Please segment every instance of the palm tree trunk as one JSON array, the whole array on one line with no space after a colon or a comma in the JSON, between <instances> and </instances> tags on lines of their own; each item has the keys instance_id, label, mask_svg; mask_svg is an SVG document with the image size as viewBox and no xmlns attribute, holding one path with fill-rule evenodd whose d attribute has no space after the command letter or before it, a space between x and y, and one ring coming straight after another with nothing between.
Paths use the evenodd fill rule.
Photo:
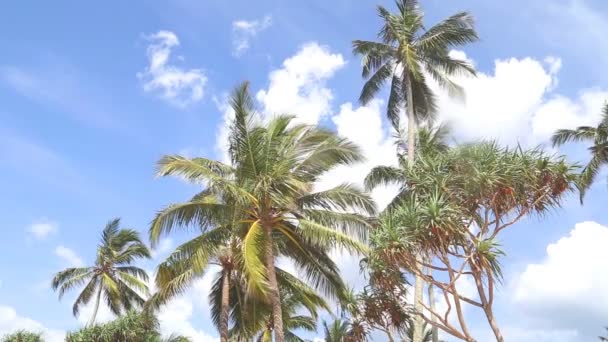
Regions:
<instances>
[{"instance_id":1,"label":"palm tree trunk","mask_svg":"<svg viewBox=\"0 0 608 342\"><path fill-rule=\"evenodd\" d=\"M230 270L223 270L222 281L221 307L220 318L220 338L221 342L228 342L228 331L229 309L229 303L230 281Z\"/></svg>"},{"instance_id":2,"label":"palm tree trunk","mask_svg":"<svg viewBox=\"0 0 608 342\"><path fill-rule=\"evenodd\" d=\"M88 324L89 327L91 327L95 324L96 318L98 311L100 303L100 299L102 290L102 286L100 284L97 293L94 309L92 316Z\"/></svg>"},{"instance_id":3,"label":"palm tree trunk","mask_svg":"<svg viewBox=\"0 0 608 342\"><path fill-rule=\"evenodd\" d=\"M407 154L409 166L413 165L415 161L416 122L414 110L413 99L410 76L406 69L404 72L404 77L406 97L406 104L407 108L406 113L408 119L407 136L408 134L407 150ZM417 271L415 276L414 299L414 309L418 314L414 317L413 338L413 342L422 342L422 329L424 321L422 317L423 307L423 281ZM420 256L417 256L418 265L421 261Z\"/></svg>"},{"instance_id":4,"label":"palm tree trunk","mask_svg":"<svg viewBox=\"0 0 608 342\"><path fill-rule=\"evenodd\" d=\"M429 308L433 311L435 311L435 305L434 294L433 285L430 281L428 284L428 290ZM431 329L432 342L439 342L438 333L438 327L432 324ZM428 266L427 271L429 276L432 276L432 269ZM431 315L431 320L432 322L436 322L436 317L433 315ZM431 260L427 260L427 264L431 265L430 264Z\"/></svg>"},{"instance_id":5,"label":"palm tree trunk","mask_svg":"<svg viewBox=\"0 0 608 342\"><path fill-rule=\"evenodd\" d=\"M265 257L269 287L273 318L273 325L275 338L275 342L285 342L282 316L282 311L280 295L276 275L273 246L272 241L272 229L269 224L265 224L264 226L266 234L266 246Z\"/></svg>"}]
</instances>

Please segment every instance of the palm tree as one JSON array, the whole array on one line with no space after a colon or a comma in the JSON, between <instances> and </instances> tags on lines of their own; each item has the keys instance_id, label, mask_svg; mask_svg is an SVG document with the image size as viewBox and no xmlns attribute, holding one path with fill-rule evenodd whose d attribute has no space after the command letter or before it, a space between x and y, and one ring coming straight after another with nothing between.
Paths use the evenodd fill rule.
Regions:
<instances>
[{"instance_id":1,"label":"palm tree","mask_svg":"<svg viewBox=\"0 0 608 342\"><path fill-rule=\"evenodd\" d=\"M148 308L157 309L177 295L182 293L189 288L194 280L205 275L210 265L218 266L220 297L219 311L214 311L213 319L220 333L220 338L222 342L228 341L231 282L237 271L237 260L239 251L237 238L234 234L235 226L235 207L224 201L221 197L207 191L202 191L196 195L189 201L184 203L171 205L159 212L152 222L152 228L161 225L169 225L171 230L174 226L182 228L188 228L188 224L183 224L178 217L174 216L175 212L194 214L199 204L208 207L215 206L216 212L212 215L207 215L205 225L200 227L200 235L182 244L157 267L155 282L158 290L147 303ZM156 238L152 238L153 246L157 242Z\"/></svg>"},{"instance_id":2,"label":"palm tree","mask_svg":"<svg viewBox=\"0 0 608 342\"><path fill-rule=\"evenodd\" d=\"M328 130L310 126L295 124L291 116L276 116L264 124L257 115L246 83L234 90L231 101L235 116L230 129L229 150L230 164L203 158L190 159L180 156L164 156L159 163L159 176L180 176L191 182L205 185L208 192L228 198L237 210L235 216L238 222L243 271L247 280L249 294L266 296L272 305L275 341L284 342L283 316L275 262L277 254L291 259L313 285L327 295L337 297L344 285L336 265L328 254L333 248L340 247L352 252L365 252L366 248L360 241L365 238L369 224L367 215L376 212L372 197L350 184L343 184L327 190L315 192L314 188L318 180L328 171L340 165L349 165L362 159L359 148ZM196 225L205 229L226 211L223 204L196 201L170 207L150 228L150 237L154 244L162 234L169 233L175 225Z\"/></svg>"},{"instance_id":3,"label":"palm tree","mask_svg":"<svg viewBox=\"0 0 608 342\"><path fill-rule=\"evenodd\" d=\"M317 304L319 304L327 308L327 304L319 297L319 303L309 303L301 297L299 293L289 293L282 298L283 325L285 329L285 340L289 342L304 342L305 340L295 334L297 330L311 332L316 331L316 322L318 317ZM264 325L263 329L259 334L256 340L259 342L272 342L272 333L274 326L272 315L272 310L268 310L267 318L263 321Z\"/></svg>"},{"instance_id":4,"label":"palm tree","mask_svg":"<svg viewBox=\"0 0 608 342\"><path fill-rule=\"evenodd\" d=\"M415 324L414 320L410 319L409 318L407 325L407 329L406 329L404 342L413 342L414 340L414 328ZM432 342L433 340L433 332L431 329L427 329L427 324L425 323L423 324L422 335L422 342Z\"/></svg>"},{"instance_id":5,"label":"palm tree","mask_svg":"<svg viewBox=\"0 0 608 342\"><path fill-rule=\"evenodd\" d=\"M348 321L341 319L336 319L330 324L324 321L323 324L325 337L324 338L324 342L342 342L348 339L349 334L350 326Z\"/></svg>"},{"instance_id":6,"label":"palm tree","mask_svg":"<svg viewBox=\"0 0 608 342\"><path fill-rule=\"evenodd\" d=\"M608 103L606 103L602 110L602 118L598 125L594 127L590 126L580 126L575 129L561 129L555 132L552 138L552 142L553 146L560 146L568 142L572 142L587 141L593 143L588 149L591 155L591 159L582 171L579 184L580 195L581 203L584 197L585 191L589 189L602 166L608 164Z\"/></svg>"},{"instance_id":7,"label":"palm tree","mask_svg":"<svg viewBox=\"0 0 608 342\"><path fill-rule=\"evenodd\" d=\"M120 219L116 218L110 221L105 227L102 233L101 242L97 248L97 257L93 266L87 267L69 268L56 274L52 281L52 288L59 292L60 300L66 292L87 283L77 298L73 306L73 315L77 316L81 306L88 304L92 297L95 296L94 310L88 326L94 326L102 295L113 314L118 315L129 310L134 307L140 307L146 302L142 296L147 296L148 292L147 282L148 278L146 271L138 267L132 265L134 261L140 258L150 258L150 252L135 230L120 228Z\"/></svg>"},{"instance_id":8,"label":"palm tree","mask_svg":"<svg viewBox=\"0 0 608 342\"><path fill-rule=\"evenodd\" d=\"M449 77L460 74L475 75L474 68L468 62L452 58L449 54L451 48L474 42L478 39L472 16L466 12L457 13L425 31L423 23L423 15L416 0L396 0L398 11L394 14L382 6L378 6L378 14L384 23L378 34L380 42L357 40L353 41L353 53L362 56L363 62L362 76L367 80L363 87L360 97L360 102L365 105L374 98L387 80L390 80L390 93L388 101L387 115L396 131L401 133L400 114L403 110L408 119L407 132L408 161L414 163L416 128L417 124L432 119L437 111L435 97L427 81L428 76L453 96L463 96L462 88L452 81ZM417 276L415 284L415 301L416 309L421 310L422 290L422 280ZM417 318L416 331L416 341L420 340L422 320Z\"/></svg>"}]
</instances>

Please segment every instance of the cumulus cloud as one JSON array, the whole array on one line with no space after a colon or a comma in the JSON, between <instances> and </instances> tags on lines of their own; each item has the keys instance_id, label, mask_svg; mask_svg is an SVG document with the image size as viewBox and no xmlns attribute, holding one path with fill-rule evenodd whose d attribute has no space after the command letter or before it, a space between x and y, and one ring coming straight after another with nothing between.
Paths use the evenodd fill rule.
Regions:
<instances>
[{"instance_id":1,"label":"cumulus cloud","mask_svg":"<svg viewBox=\"0 0 608 342\"><path fill-rule=\"evenodd\" d=\"M52 342L63 342L65 337L65 332L58 330L48 328L39 322L27 317L20 316L13 307L0 305L0 336L24 329L29 331L40 332L44 335L45 341Z\"/></svg>"},{"instance_id":2,"label":"cumulus cloud","mask_svg":"<svg viewBox=\"0 0 608 342\"><path fill-rule=\"evenodd\" d=\"M333 97L332 91L326 86L326 81L332 77L336 71L342 68L346 63L341 54L335 54L330 52L328 47L322 46L315 42L304 44L297 53L283 62L282 68L272 71L269 76L270 82L268 89L259 91L256 97L263 107L264 112L269 115L276 114L291 114L296 115L299 122L310 124L318 123L322 118L331 113L331 101Z\"/></svg>"},{"instance_id":3,"label":"cumulus cloud","mask_svg":"<svg viewBox=\"0 0 608 342\"><path fill-rule=\"evenodd\" d=\"M180 43L176 34L170 31L162 30L145 38L151 42L147 49L147 55L149 64L145 71L137 74L137 77L142 81L144 91L157 93L165 100L171 104L182 108L199 101L203 99L204 91L207 81L207 77L201 69L184 69L176 65L170 64L170 57L173 48L177 47Z\"/></svg>"},{"instance_id":4,"label":"cumulus cloud","mask_svg":"<svg viewBox=\"0 0 608 342\"><path fill-rule=\"evenodd\" d=\"M599 333L608 316L608 271L608 252L605 248L608 244L608 228L595 222L584 222L576 224L570 234L547 246L545 259L538 263L530 264L517 278L513 296L516 307L525 312L531 317L539 329L550 329L571 330L580 336L591 339Z\"/></svg>"},{"instance_id":5,"label":"cumulus cloud","mask_svg":"<svg viewBox=\"0 0 608 342\"><path fill-rule=\"evenodd\" d=\"M363 187L363 180L372 168L379 165L397 165L394 142L389 126L383 120L383 102L379 100L374 100L367 105L353 108L352 103L342 104L338 113L330 117L339 135L347 138L361 148L363 153L366 158L365 162L350 166L339 167L327 173L318 185L319 189L323 190L346 182L356 184ZM372 194L380 209L384 208L397 192L397 187L378 187Z\"/></svg>"},{"instance_id":6,"label":"cumulus cloud","mask_svg":"<svg viewBox=\"0 0 608 342\"><path fill-rule=\"evenodd\" d=\"M202 330L194 328L191 322L193 311L193 306L192 301L181 298L172 301L162 309L158 316L162 332L166 334L177 333L189 337L194 342L208 342L219 341L218 336L213 336Z\"/></svg>"},{"instance_id":7,"label":"cumulus cloud","mask_svg":"<svg viewBox=\"0 0 608 342\"><path fill-rule=\"evenodd\" d=\"M68 267L80 267L84 266L84 263L82 259L71 249L64 246L57 246L55 250L55 255L59 257L64 260Z\"/></svg>"},{"instance_id":8,"label":"cumulus cloud","mask_svg":"<svg viewBox=\"0 0 608 342\"><path fill-rule=\"evenodd\" d=\"M37 240L42 240L46 239L49 235L57 233L58 229L58 225L54 222L52 222L46 219L42 219L29 225L26 229L27 232Z\"/></svg>"},{"instance_id":9,"label":"cumulus cloud","mask_svg":"<svg viewBox=\"0 0 608 342\"><path fill-rule=\"evenodd\" d=\"M237 57L241 56L250 46L250 41L261 32L272 25L272 16L267 15L261 19L248 21L244 20L240 20L232 22L233 40L233 55Z\"/></svg>"},{"instance_id":10,"label":"cumulus cloud","mask_svg":"<svg viewBox=\"0 0 608 342\"><path fill-rule=\"evenodd\" d=\"M512 58L495 61L492 72L478 72L477 78L463 77L456 77L455 81L464 88L466 95L465 101L449 98L445 92L438 90L441 120L449 122L457 138L467 141L483 138L492 138L506 144L520 143L530 146L546 142L556 129L573 127L584 124L593 124L599 119L601 104L608 96L608 92L597 89L587 89L582 91L577 98L572 99L557 93L558 74L562 66L561 58L547 57L543 61L527 57L522 59ZM462 51L456 51L451 54L456 58L471 60Z\"/></svg>"},{"instance_id":11,"label":"cumulus cloud","mask_svg":"<svg viewBox=\"0 0 608 342\"><path fill-rule=\"evenodd\" d=\"M270 83L267 89L260 89L255 96L261 108L263 116L267 118L277 114L286 114L295 115L298 123L316 124L331 113L331 102L333 98L332 91L326 86L326 81L332 77L336 71L342 68L346 63L342 55L333 53L326 46L322 46L315 42L310 42L302 46L295 54L284 61L281 68L272 71L269 76ZM218 128L218 133L216 139L216 149L219 153L222 160L227 161L227 154L228 128L234 114L228 103L227 94L220 98L214 97L215 106L222 112L223 119Z\"/></svg>"}]
</instances>

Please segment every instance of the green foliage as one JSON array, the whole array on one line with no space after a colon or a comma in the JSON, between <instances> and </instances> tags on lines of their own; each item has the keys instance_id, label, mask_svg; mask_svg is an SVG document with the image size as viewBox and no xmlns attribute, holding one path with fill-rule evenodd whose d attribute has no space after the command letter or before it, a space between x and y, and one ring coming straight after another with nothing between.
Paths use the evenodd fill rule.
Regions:
<instances>
[{"instance_id":1,"label":"green foliage","mask_svg":"<svg viewBox=\"0 0 608 342\"><path fill-rule=\"evenodd\" d=\"M599 124L595 127L585 126L581 126L574 129L561 129L554 133L552 140L553 146L559 146L569 142L590 142L591 146L588 149L591 155L591 159L584 168L581 174L578 186L580 193L581 203L585 194L594 181L601 167L608 164L608 102L603 106L602 114L602 118Z\"/></svg>"},{"instance_id":2,"label":"green foliage","mask_svg":"<svg viewBox=\"0 0 608 342\"><path fill-rule=\"evenodd\" d=\"M134 311L130 311L125 315L107 323L84 328L78 331L68 334L66 338L66 342L114 342L118 341L125 342L189 342L190 338L174 335L166 339L161 337L159 330L158 322L154 316L147 314Z\"/></svg>"},{"instance_id":3,"label":"green foliage","mask_svg":"<svg viewBox=\"0 0 608 342\"><path fill-rule=\"evenodd\" d=\"M1 342L43 342L44 340L41 333L34 332L30 332L25 330L21 330L4 336L0 339Z\"/></svg>"},{"instance_id":4,"label":"green foliage","mask_svg":"<svg viewBox=\"0 0 608 342\"><path fill-rule=\"evenodd\" d=\"M135 307L142 307L145 301L143 297L148 294L147 282L148 278L146 271L131 264L136 260L142 258L150 258L150 252L134 229L120 229L120 218L110 220L102 232L101 241L97 249L97 257L94 265L87 267L69 268L56 274L52 281L52 288L59 292L60 300L66 292L85 285L73 305L73 313L76 317L79 313L80 307L89 303L91 299L95 297L95 308L89 324L94 324L101 297L105 299L107 305L114 314L119 315Z\"/></svg>"},{"instance_id":5,"label":"green foliage","mask_svg":"<svg viewBox=\"0 0 608 342\"><path fill-rule=\"evenodd\" d=\"M160 159L157 173L162 176L177 176L193 183L205 185L205 190L188 202L171 205L159 212L150 229L150 238L153 244L162 236L178 228L197 227L204 235L223 227L230 231L238 249L235 253L235 262L239 272L238 283L246 285L246 296L280 304L279 279L273 279L274 258L279 255L293 260L311 286L325 295L337 298L344 287L339 271L329 252L337 246L359 253L368 251L364 243L371 220L367 215L375 214L375 205L369 194L350 184L344 184L322 191L314 191L315 185L325 173L336 167L347 165L363 160L358 147L327 129L296 123L291 116L279 115L266 122L258 117L246 82L233 92L230 103L236 115L231 124L229 138L229 164L202 158L186 158L179 156L167 156ZM198 243L191 251L200 250L200 258L180 247L175 253L182 262L183 278L175 293L183 290L203 269L202 265L210 262L215 246L205 252ZM281 322L274 322L275 331L281 330ZM157 281L165 275L159 267ZM165 279L178 279L172 275Z\"/></svg>"},{"instance_id":6,"label":"green foliage","mask_svg":"<svg viewBox=\"0 0 608 342\"><path fill-rule=\"evenodd\" d=\"M541 216L560 206L565 196L574 189L578 176L575 171L577 167L566 162L564 158L548 155L539 149L528 150L503 148L492 142L458 145L444 153L421 155L414 165L403 165L401 175L395 177L384 168L372 170L366 181L369 186L394 182L401 186L401 191L379 219L379 227L373 231L371 242L373 251L368 261L377 270L384 272L397 271L401 268L408 270L430 281L448 295L459 297L454 282L460 278L472 277L477 288L479 300L460 296L461 300L483 309L489 321L493 321L492 310L494 288L501 279L500 259L504 254L498 241L499 233L526 217ZM443 330L459 338L466 338L466 325L462 319L460 332L438 315ZM421 270L422 266L433 267L434 272L443 274L427 277ZM435 260L430 264L425 265L419 259L419 255L425 256L423 260Z\"/></svg>"},{"instance_id":7,"label":"green foliage","mask_svg":"<svg viewBox=\"0 0 608 342\"><path fill-rule=\"evenodd\" d=\"M424 16L416 0L396 0L398 11L392 12L382 6L378 6L378 14L382 21L382 26L378 34L379 42L357 40L353 41L353 52L362 57L363 70L361 75L367 80L360 94L360 102L366 104L376 96L386 82L390 82L390 92L388 100L387 115L397 132L401 132L400 115L410 97L414 101L411 105L412 113L406 111L406 115L414 117L414 122L422 122L433 118L437 111L437 106L435 96L429 86L428 76L454 96L463 96L462 88L451 80L451 76L466 74L475 75L475 70L468 62L452 58L449 53L451 49L473 42L478 39L472 16L466 12L458 13L427 29L423 23Z\"/></svg>"}]
</instances>

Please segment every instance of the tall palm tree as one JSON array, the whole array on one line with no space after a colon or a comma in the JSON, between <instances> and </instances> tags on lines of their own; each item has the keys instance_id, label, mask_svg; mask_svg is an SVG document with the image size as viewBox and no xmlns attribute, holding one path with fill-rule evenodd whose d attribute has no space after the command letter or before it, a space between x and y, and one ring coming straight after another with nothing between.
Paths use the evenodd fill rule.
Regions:
<instances>
[{"instance_id":1,"label":"tall palm tree","mask_svg":"<svg viewBox=\"0 0 608 342\"><path fill-rule=\"evenodd\" d=\"M86 305L95 296L94 310L88 326L94 326L102 295L113 314L119 315L135 307L141 307L145 302L143 296L147 296L148 292L147 282L148 278L146 271L138 267L132 265L135 260L142 258L150 258L150 252L135 230L120 228L120 219L116 218L110 221L105 227L101 236L101 241L97 249L97 257L93 266L85 267L69 268L56 274L52 281L52 288L59 292L60 300L66 292L87 283L77 298L73 306L73 315L77 316L81 306Z\"/></svg>"},{"instance_id":2,"label":"tall palm tree","mask_svg":"<svg viewBox=\"0 0 608 342\"><path fill-rule=\"evenodd\" d=\"M210 265L218 266L220 297L220 303L219 310L212 315L220 333L221 342L228 342L230 299L230 293L231 283L237 271L239 250L237 237L234 233L236 228L235 207L220 196L205 190L197 194L188 202L170 205L159 212L152 221L152 228L163 225L167 232L175 228L189 228L188 221L183 222L184 216L175 215L197 215L197 210L199 206L215 208L215 212L206 216L204 225L198 227L200 234L179 246L157 268L155 282L158 290L147 303L148 308L157 309L175 296L184 292L191 286L193 281L205 275ZM158 239L153 237L152 242L154 247Z\"/></svg>"},{"instance_id":3,"label":"tall palm tree","mask_svg":"<svg viewBox=\"0 0 608 342\"><path fill-rule=\"evenodd\" d=\"M397 132L401 132L400 114L403 110L408 119L407 132L408 161L414 163L416 128L417 124L432 119L437 110L435 98L427 80L429 77L453 96L459 96L463 94L462 88L452 81L449 77L460 74L475 75L474 67L467 62L453 58L449 55L450 49L474 42L478 39L472 16L466 12L457 13L426 30L423 23L423 14L418 5L418 0L396 0L398 11L394 13L378 5L378 14L384 23L378 34L380 41L353 40L353 52L357 55L361 55L363 60L363 69L362 76L367 80L363 87L359 101L364 105L374 98L387 80L390 80L390 93L388 101L387 115ZM416 276L415 289L415 304L417 310L422 310L422 279ZM416 342L420 341L422 321L419 317L416 322Z\"/></svg>"},{"instance_id":4,"label":"tall palm tree","mask_svg":"<svg viewBox=\"0 0 608 342\"><path fill-rule=\"evenodd\" d=\"M580 196L582 202L587 189L589 189L602 166L608 164L608 103L606 103L602 110L602 117L597 126L580 126L575 129L561 129L555 132L552 138L553 147L560 146L568 142L575 142L586 141L592 144L588 149L591 155L591 159L582 171L579 184Z\"/></svg>"},{"instance_id":5,"label":"tall palm tree","mask_svg":"<svg viewBox=\"0 0 608 342\"><path fill-rule=\"evenodd\" d=\"M179 176L198 184L205 184L206 191L229 198L238 210L235 216L239 221L243 272L246 276L249 293L267 297L272 305L275 341L284 342L281 301L275 264L277 254L291 259L313 285L327 295L338 296L344 286L335 262L329 257L329 252L336 247L359 253L367 251L361 240L365 238L369 222L367 215L375 213L375 206L370 196L351 184L343 184L327 190L314 192L315 185L326 172L340 165L348 165L361 160L362 155L356 146L331 131L312 126L295 124L291 116L277 116L264 123L257 115L246 82L233 92L231 106L235 113L229 136L229 164L204 158L186 158L179 156L165 156L159 163L159 176ZM223 204L200 202L174 206L150 227L150 236L153 243L163 234L169 233L176 224L189 225L193 224L205 228L225 211Z\"/></svg>"}]
</instances>

